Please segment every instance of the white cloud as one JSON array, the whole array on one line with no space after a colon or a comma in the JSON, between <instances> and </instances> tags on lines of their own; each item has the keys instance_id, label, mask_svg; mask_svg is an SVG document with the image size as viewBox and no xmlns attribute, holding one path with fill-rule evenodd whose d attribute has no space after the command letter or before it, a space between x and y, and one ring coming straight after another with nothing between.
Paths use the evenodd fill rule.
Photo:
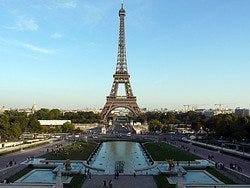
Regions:
<instances>
[{"instance_id":1,"label":"white cloud","mask_svg":"<svg viewBox=\"0 0 250 188\"><path fill-rule=\"evenodd\" d=\"M5 46L13 46L18 48L22 47L21 48L32 51L33 52L37 52L41 54L45 54L50 55L57 53L57 50L49 48L46 48L34 45L34 44L22 42L17 40L8 39L2 38L0 35L0 44L1 44Z\"/></svg>"},{"instance_id":2,"label":"white cloud","mask_svg":"<svg viewBox=\"0 0 250 188\"><path fill-rule=\"evenodd\" d=\"M50 37L54 39L58 39L62 37L62 34L56 32L50 35Z\"/></svg>"},{"instance_id":3,"label":"white cloud","mask_svg":"<svg viewBox=\"0 0 250 188\"><path fill-rule=\"evenodd\" d=\"M21 43L21 46L32 51L41 53L46 54L54 54L56 51L52 49L39 47L32 44L26 43Z\"/></svg>"},{"instance_id":4,"label":"white cloud","mask_svg":"<svg viewBox=\"0 0 250 188\"><path fill-rule=\"evenodd\" d=\"M49 0L46 4L45 6L49 9L63 9L61 8L68 9L73 9L77 8L77 4L78 5L76 1L77 0L55 0L53 1Z\"/></svg>"},{"instance_id":5,"label":"white cloud","mask_svg":"<svg viewBox=\"0 0 250 188\"><path fill-rule=\"evenodd\" d=\"M68 0L63 3L62 4L63 7L68 8L76 8L77 6L77 5L76 1L72 0Z\"/></svg>"},{"instance_id":6,"label":"white cloud","mask_svg":"<svg viewBox=\"0 0 250 188\"><path fill-rule=\"evenodd\" d=\"M16 22L13 26L8 27L8 25L6 28L15 30L20 31L34 31L38 30L39 26L36 21L32 18L31 18L24 16L19 16Z\"/></svg>"}]
</instances>

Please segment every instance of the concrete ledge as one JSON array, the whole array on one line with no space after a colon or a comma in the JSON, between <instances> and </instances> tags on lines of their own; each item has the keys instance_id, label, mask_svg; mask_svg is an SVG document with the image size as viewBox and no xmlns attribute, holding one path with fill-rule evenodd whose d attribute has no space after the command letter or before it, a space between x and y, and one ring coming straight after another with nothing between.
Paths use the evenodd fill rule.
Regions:
<instances>
[{"instance_id":1,"label":"concrete ledge","mask_svg":"<svg viewBox=\"0 0 250 188\"><path fill-rule=\"evenodd\" d=\"M84 166L90 169L97 170L97 171L101 171L105 172L105 169L100 168L89 165L85 163L83 163Z\"/></svg>"},{"instance_id":2,"label":"concrete ledge","mask_svg":"<svg viewBox=\"0 0 250 188\"><path fill-rule=\"evenodd\" d=\"M158 166L158 163L156 162L153 163L155 164L141 168L135 169L135 171L139 172L137 171L143 171L148 170L154 168Z\"/></svg>"},{"instance_id":3,"label":"concrete ledge","mask_svg":"<svg viewBox=\"0 0 250 188\"><path fill-rule=\"evenodd\" d=\"M186 188L250 188L250 185L230 185L226 184L222 185L201 185L198 184L194 185L186 185L185 184Z\"/></svg>"},{"instance_id":4,"label":"concrete ledge","mask_svg":"<svg viewBox=\"0 0 250 188\"><path fill-rule=\"evenodd\" d=\"M56 186L52 184L32 184L34 183L30 184L32 183L27 184L23 183L16 183L14 184L0 184L0 187L13 188L34 188L32 187L39 188L52 188Z\"/></svg>"}]
</instances>

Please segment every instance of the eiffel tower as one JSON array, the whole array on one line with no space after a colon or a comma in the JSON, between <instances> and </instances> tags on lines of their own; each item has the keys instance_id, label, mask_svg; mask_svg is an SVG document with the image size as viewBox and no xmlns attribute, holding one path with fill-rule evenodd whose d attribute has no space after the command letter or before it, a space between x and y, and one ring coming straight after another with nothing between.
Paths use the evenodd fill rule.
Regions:
<instances>
[{"instance_id":1,"label":"eiffel tower","mask_svg":"<svg viewBox=\"0 0 250 188\"><path fill-rule=\"evenodd\" d=\"M113 76L114 80L112 86L111 91L109 96L107 96L106 103L101 113L102 118L105 122L106 121L111 111L117 108L123 107L124 108L128 109L132 112L134 116L138 116L141 113L137 103L136 96L134 96L132 90L130 82L130 76L128 72L127 65L126 53L125 38L125 34L124 19L126 14L122 4L121 8L119 11L120 22L119 33L118 54L117 60L116 71L114 75ZM118 96L118 90L119 84L124 84L125 86L126 95L124 96Z\"/></svg>"}]
</instances>

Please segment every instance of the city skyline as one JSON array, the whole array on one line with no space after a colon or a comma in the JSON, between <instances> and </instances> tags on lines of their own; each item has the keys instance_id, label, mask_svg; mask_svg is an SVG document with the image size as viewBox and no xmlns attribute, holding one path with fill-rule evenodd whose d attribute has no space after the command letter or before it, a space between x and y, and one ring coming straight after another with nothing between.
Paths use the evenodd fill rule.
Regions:
<instances>
[{"instance_id":1,"label":"city skyline","mask_svg":"<svg viewBox=\"0 0 250 188\"><path fill-rule=\"evenodd\" d=\"M230 0L224 1L191 0L187 2L182 0L172 2L162 0L156 1L128 0L123 3L127 13L125 20L127 53L129 72L131 76L132 87L140 107L155 108L178 108L185 104L211 107L216 103L221 103L227 107L250 107L250 101L248 84L249 80L250 56L247 52L250 46L250 42L248 18L250 14L248 10L250 3L244 0L234 1ZM33 101L37 102L40 107L55 108L102 108L105 102L105 98L109 93L115 70L118 44L118 27L119 21L117 13L120 7L121 1L106 1L98 2L70 0L60 1L23 1L18 5L10 1L0 0L0 11L2 12L0 22L0 63L1 67L0 82L0 105L8 107L24 107L31 106Z\"/></svg>"}]
</instances>

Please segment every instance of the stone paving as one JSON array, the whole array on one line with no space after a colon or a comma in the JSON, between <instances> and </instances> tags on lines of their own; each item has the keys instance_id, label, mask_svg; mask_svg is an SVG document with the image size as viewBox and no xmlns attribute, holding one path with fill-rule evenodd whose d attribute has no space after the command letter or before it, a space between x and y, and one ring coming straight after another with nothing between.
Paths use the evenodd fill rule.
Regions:
<instances>
[{"instance_id":1,"label":"stone paving","mask_svg":"<svg viewBox=\"0 0 250 188\"><path fill-rule=\"evenodd\" d=\"M108 175L97 175L95 176L94 176L90 179L86 179L82 187L83 188L104 188L104 184L103 182L105 179L107 183L106 188L109 188L109 180L113 181L112 182L112 188L157 188L157 186L154 181L153 176L135 176L137 177L131 176L120 175L119 178L120 179L114 179L114 176Z\"/></svg>"}]
</instances>

